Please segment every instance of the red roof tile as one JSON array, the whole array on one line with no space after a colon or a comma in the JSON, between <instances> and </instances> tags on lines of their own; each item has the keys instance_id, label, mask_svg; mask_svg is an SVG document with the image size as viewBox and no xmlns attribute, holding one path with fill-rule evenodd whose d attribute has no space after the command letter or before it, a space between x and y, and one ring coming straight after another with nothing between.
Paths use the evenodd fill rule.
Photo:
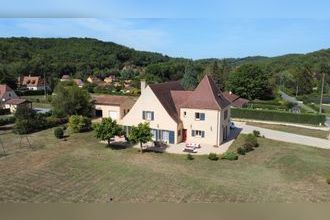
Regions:
<instances>
[{"instance_id":1,"label":"red roof tile","mask_svg":"<svg viewBox=\"0 0 330 220\"><path fill-rule=\"evenodd\" d=\"M100 95L98 96L93 96L93 100L95 101L95 104L102 105L114 105L119 106L124 103L128 101L134 101L134 99L132 97L126 96L107 95Z\"/></svg>"},{"instance_id":2,"label":"red roof tile","mask_svg":"<svg viewBox=\"0 0 330 220\"><path fill-rule=\"evenodd\" d=\"M0 84L0 98L2 98L6 92L13 91L10 87L5 84Z\"/></svg>"},{"instance_id":3,"label":"red roof tile","mask_svg":"<svg viewBox=\"0 0 330 220\"><path fill-rule=\"evenodd\" d=\"M31 102L25 99L17 98L14 99L10 99L5 102L5 104L16 105L17 105L27 102Z\"/></svg>"},{"instance_id":4,"label":"red roof tile","mask_svg":"<svg viewBox=\"0 0 330 220\"><path fill-rule=\"evenodd\" d=\"M202 109L207 109L220 110L230 105L230 102L223 96L222 92L218 90L214 82L210 76L206 74L197 87L193 92L193 94L189 96L188 100L184 103L183 103L181 107L189 108Z\"/></svg>"}]
</instances>

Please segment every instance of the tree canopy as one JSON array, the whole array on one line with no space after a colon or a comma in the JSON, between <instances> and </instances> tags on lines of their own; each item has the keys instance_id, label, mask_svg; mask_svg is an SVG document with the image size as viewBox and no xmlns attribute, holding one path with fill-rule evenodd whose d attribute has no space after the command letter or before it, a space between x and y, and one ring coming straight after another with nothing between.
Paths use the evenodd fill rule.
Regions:
<instances>
[{"instance_id":1,"label":"tree canopy","mask_svg":"<svg viewBox=\"0 0 330 220\"><path fill-rule=\"evenodd\" d=\"M269 80L269 75L265 73L263 69L259 66L254 64L245 64L236 69L238 70L231 73L228 80L228 90L240 96L251 100L256 99L266 99L272 97L272 91L271 86Z\"/></svg>"},{"instance_id":2,"label":"tree canopy","mask_svg":"<svg viewBox=\"0 0 330 220\"><path fill-rule=\"evenodd\" d=\"M116 121L111 119L112 118L103 118L101 123L96 124L94 127L94 128L96 135L97 138L102 140L107 142L109 146L110 144L111 139L118 135L121 135L123 132L122 128L118 125Z\"/></svg>"},{"instance_id":3,"label":"tree canopy","mask_svg":"<svg viewBox=\"0 0 330 220\"><path fill-rule=\"evenodd\" d=\"M136 126L132 126L131 129L129 136L129 140L133 142L134 143L140 143L141 152L142 154L143 150L142 144L147 143L147 142L152 140L152 135L150 127L148 123L139 123L137 127Z\"/></svg>"},{"instance_id":4,"label":"tree canopy","mask_svg":"<svg viewBox=\"0 0 330 220\"><path fill-rule=\"evenodd\" d=\"M52 113L58 117L64 117L74 115L79 115L86 116L90 117L92 113L92 109L93 105L91 97L87 91L78 87L78 86L71 82L70 83L64 82L60 82L56 87L52 99Z\"/></svg>"}]
</instances>

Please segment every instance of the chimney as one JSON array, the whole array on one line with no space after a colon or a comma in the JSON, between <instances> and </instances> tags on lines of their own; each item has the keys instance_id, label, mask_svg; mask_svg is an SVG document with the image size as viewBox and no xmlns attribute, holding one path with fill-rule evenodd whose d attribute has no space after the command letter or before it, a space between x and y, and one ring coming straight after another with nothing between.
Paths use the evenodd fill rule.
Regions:
<instances>
[{"instance_id":1,"label":"chimney","mask_svg":"<svg viewBox=\"0 0 330 220\"><path fill-rule=\"evenodd\" d=\"M141 80L141 87L140 85L141 95L145 89L147 85L146 80L142 79L144 80Z\"/></svg>"}]
</instances>

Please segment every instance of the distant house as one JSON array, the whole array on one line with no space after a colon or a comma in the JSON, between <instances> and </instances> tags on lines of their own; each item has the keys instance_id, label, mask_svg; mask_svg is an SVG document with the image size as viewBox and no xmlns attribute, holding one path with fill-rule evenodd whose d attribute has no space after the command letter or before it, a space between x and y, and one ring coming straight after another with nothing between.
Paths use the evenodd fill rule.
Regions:
<instances>
[{"instance_id":1,"label":"distant house","mask_svg":"<svg viewBox=\"0 0 330 220\"><path fill-rule=\"evenodd\" d=\"M63 75L61 79L59 80L62 81L67 82L72 80L78 87L82 88L84 86L84 82L80 79L70 79L72 78L68 75Z\"/></svg>"},{"instance_id":2,"label":"distant house","mask_svg":"<svg viewBox=\"0 0 330 220\"><path fill-rule=\"evenodd\" d=\"M249 100L242 98L241 98L237 95L231 92L223 92L224 97L228 100L229 100L232 106L233 107L238 108L242 108L246 106L249 102Z\"/></svg>"},{"instance_id":3,"label":"distant house","mask_svg":"<svg viewBox=\"0 0 330 220\"><path fill-rule=\"evenodd\" d=\"M20 88L26 88L29 90L44 90L46 81L40 77L42 76L34 76L28 75L30 76L22 76L18 77L18 83L17 83ZM46 83L46 88L48 88L47 84Z\"/></svg>"},{"instance_id":4,"label":"distant house","mask_svg":"<svg viewBox=\"0 0 330 220\"><path fill-rule=\"evenodd\" d=\"M107 77L104 79L104 81L105 83L110 84L116 80L116 79L115 75L111 75Z\"/></svg>"},{"instance_id":5,"label":"distant house","mask_svg":"<svg viewBox=\"0 0 330 220\"><path fill-rule=\"evenodd\" d=\"M4 107L6 109L10 109L11 114L12 113L15 113L18 107L22 107L23 106L25 107L32 108L32 102L29 101L25 99L19 98L13 98L15 99L10 99L6 101L5 100Z\"/></svg>"},{"instance_id":6,"label":"distant house","mask_svg":"<svg viewBox=\"0 0 330 220\"><path fill-rule=\"evenodd\" d=\"M10 87L5 84L0 84L0 101L4 102L10 99L13 99L18 98L18 97L14 91L14 90L10 88Z\"/></svg>"},{"instance_id":7,"label":"distant house","mask_svg":"<svg viewBox=\"0 0 330 220\"><path fill-rule=\"evenodd\" d=\"M72 78L68 75L63 75L61 79L59 80L62 81L70 81L71 79Z\"/></svg>"},{"instance_id":8,"label":"distant house","mask_svg":"<svg viewBox=\"0 0 330 220\"><path fill-rule=\"evenodd\" d=\"M78 87L82 88L84 86L84 82L80 79L73 79L73 80L76 84Z\"/></svg>"},{"instance_id":9,"label":"distant house","mask_svg":"<svg viewBox=\"0 0 330 220\"><path fill-rule=\"evenodd\" d=\"M90 75L87 79L87 82L94 84L98 84L102 82L102 80L95 76Z\"/></svg>"},{"instance_id":10,"label":"distant house","mask_svg":"<svg viewBox=\"0 0 330 220\"><path fill-rule=\"evenodd\" d=\"M132 97L126 96L104 95L98 95L100 96L95 96L93 97L95 109L95 116L98 117L102 117L104 118L109 117L113 119L118 121L122 119L130 110L134 104L136 100Z\"/></svg>"}]
</instances>

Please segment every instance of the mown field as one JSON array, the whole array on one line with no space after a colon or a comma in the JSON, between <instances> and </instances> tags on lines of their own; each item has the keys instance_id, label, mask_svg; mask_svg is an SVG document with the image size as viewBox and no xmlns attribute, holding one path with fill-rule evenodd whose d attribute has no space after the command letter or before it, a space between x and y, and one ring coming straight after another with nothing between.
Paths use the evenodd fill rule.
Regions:
<instances>
[{"instance_id":1,"label":"mown field","mask_svg":"<svg viewBox=\"0 0 330 220\"><path fill-rule=\"evenodd\" d=\"M0 157L0 202L109 202L111 197L113 202L153 202L157 201L182 202L297 202L301 201L322 202L330 202L330 188L325 179L330 173L330 150L326 150L279 142L260 138L260 147L246 155L240 157L238 161L209 161L206 156L195 156L194 160L188 161L184 155L174 155L163 153L138 153L136 149L110 149L96 140L92 132L70 135L66 141L56 140L51 129L36 133L29 136L34 148L27 147L27 142L23 140L23 146L19 147L20 138L8 129L1 131L1 138L4 142L8 155ZM238 140L233 144L230 150L234 150L243 143L243 136L239 136Z\"/></svg>"}]
</instances>

